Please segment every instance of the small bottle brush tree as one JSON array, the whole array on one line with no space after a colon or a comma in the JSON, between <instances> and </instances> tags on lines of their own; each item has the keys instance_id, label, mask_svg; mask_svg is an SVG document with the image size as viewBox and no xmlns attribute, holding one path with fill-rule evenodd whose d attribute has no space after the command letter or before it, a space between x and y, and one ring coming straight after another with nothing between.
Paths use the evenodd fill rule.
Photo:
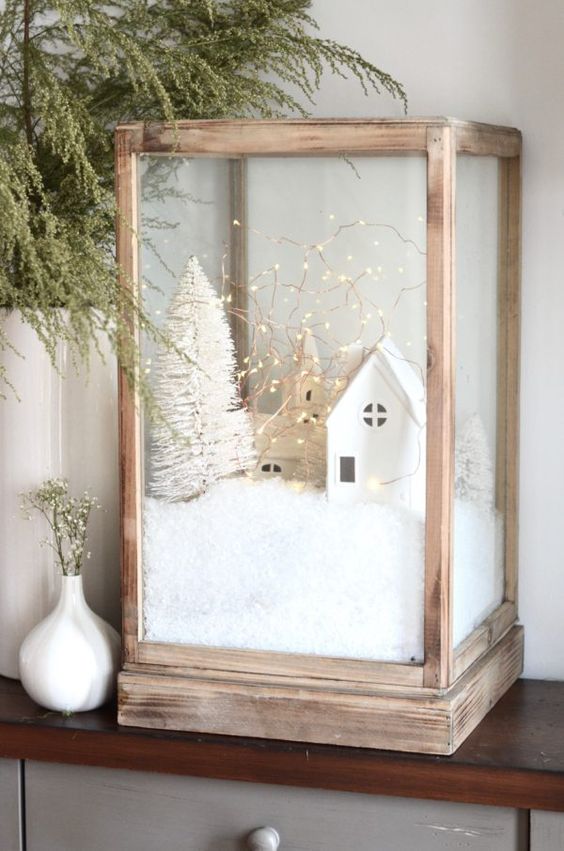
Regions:
<instances>
[{"instance_id":1,"label":"small bottle brush tree","mask_svg":"<svg viewBox=\"0 0 564 851\"><path fill-rule=\"evenodd\" d=\"M462 500L472 502L484 510L490 510L493 504L495 488L494 475L487 435L482 421L479 415L473 414L463 426L456 443L455 462L455 488L456 496Z\"/></svg>"},{"instance_id":2,"label":"small bottle brush tree","mask_svg":"<svg viewBox=\"0 0 564 851\"><path fill-rule=\"evenodd\" d=\"M317 37L307 0L117 0L109 4L95 0L4 0L0 16L0 307L20 309L23 319L33 326L54 360L57 341L62 338L69 344L73 357L87 359L92 338L100 331L108 335L130 381L137 373L139 350L129 321L136 316L148 336L163 341L160 334L130 290L119 285L119 270L114 262L113 129L118 121L271 116L304 111L299 101L283 87L292 87L311 101L325 67L342 77L350 71L366 90L382 88L405 101L403 90L393 79L346 46ZM141 395L149 395L148 382L141 381ZM0 326L0 346L9 345ZM0 363L0 395L4 375ZM65 315L51 308L65 307Z\"/></svg>"},{"instance_id":3,"label":"small bottle brush tree","mask_svg":"<svg viewBox=\"0 0 564 851\"><path fill-rule=\"evenodd\" d=\"M36 510L43 515L52 533L51 537L43 539L41 543L50 547L54 552L63 576L75 576L80 575L84 556L89 559L90 553L84 553L87 537L87 525L91 510L99 507L98 499L84 492L80 498L69 496L67 479L48 479L36 490L23 495L21 508L31 520L30 510Z\"/></svg>"},{"instance_id":4,"label":"small bottle brush tree","mask_svg":"<svg viewBox=\"0 0 564 851\"><path fill-rule=\"evenodd\" d=\"M188 499L201 493L211 484L222 478L246 469L256 462L252 424L249 414L241 405L235 376L236 366L233 342L224 308L195 257L191 257L170 302L167 315L167 333L172 346L159 350L156 365L155 397L163 421L155 424L153 436L153 465L152 488L154 495L170 501Z\"/></svg>"}]
</instances>

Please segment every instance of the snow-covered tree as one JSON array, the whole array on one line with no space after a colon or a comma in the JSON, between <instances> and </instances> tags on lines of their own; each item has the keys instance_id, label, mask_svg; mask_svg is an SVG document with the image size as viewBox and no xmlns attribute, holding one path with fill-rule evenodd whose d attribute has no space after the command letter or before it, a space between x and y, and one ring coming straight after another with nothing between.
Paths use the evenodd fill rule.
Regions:
<instances>
[{"instance_id":1,"label":"snow-covered tree","mask_svg":"<svg viewBox=\"0 0 564 851\"><path fill-rule=\"evenodd\" d=\"M491 508L494 501L494 477L490 450L488 444L488 440L482 420L478 414L473 414L464 424L456 441L455 462L455 491L458 498L472 502L485 509Z\"/></svg>"},{"instance_id":2,"label":"snow-covered tree","mask_svg":"<svg viewBox=\"0 0 564 851\"><path fill-rule=\"evenodd\" d=\"M167 332L175 348L163 349L158 353L155 366L155 395L163 416L163 422L155 426L152 443L152 494L168 501L184 500L201 494L208 486L222 478L247 469L256 463L252 423L247 410L242 407L235 376L236 366L234 347L225 311L195 256L191 257L172 297L167 314Z\"/></svg>"}]
</instances>

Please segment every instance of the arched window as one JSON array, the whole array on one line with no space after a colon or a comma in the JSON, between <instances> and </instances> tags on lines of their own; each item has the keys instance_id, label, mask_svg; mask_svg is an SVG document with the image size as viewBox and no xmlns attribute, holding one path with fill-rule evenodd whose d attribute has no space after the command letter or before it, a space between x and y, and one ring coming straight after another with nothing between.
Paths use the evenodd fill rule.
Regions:
<instances>
[{"instance_id":1,"label":"arched window","mask_svg":"<svg viewBox=\"0 0 564 851\"><path fill-rule=\"evenodd\" d=\"M276 463L270 464L272 463L266 463L261 466L261 471L268 473L272 472L277 473L281 473L282 469L280 465Z\"/></svg>"},{"instance_id":2,"label":"arched window","mask_svg":"<svg viewBox=\"0 0 564 851\"><path fill-rule=\"evenodd\" d=\"M387 409L380 403L376 403L376 417L374 414L374 403L368 403L363 409L363 422L368 426L373 428L375 424L379 428L385 424L387 420Z\"/></svg>"},{"instance_id":3,"label":"arched window","mask_svg":"<svg viewBox=\"0 0 564 851\"><path fill-rule=\"evenodd\" d=\"M306 395L305 396L307 402L311 401L312 395L312 390L310 389L306 391Z\"/></svg>"}]
</instances>

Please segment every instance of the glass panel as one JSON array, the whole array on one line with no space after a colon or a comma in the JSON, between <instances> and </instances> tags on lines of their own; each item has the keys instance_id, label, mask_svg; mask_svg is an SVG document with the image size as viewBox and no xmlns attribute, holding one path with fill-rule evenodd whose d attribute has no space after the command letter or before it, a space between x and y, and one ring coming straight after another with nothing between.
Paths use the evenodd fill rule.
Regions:
<instances>
[{"instance_id":1,"label":"glass panel","mask_svg":"<svg viewBox=\"0 0 564 851\"><path fill-rule=\"evenodd\" d=\"M146 640L405 662L423 660L426 308L426 161L424 157L250 158L246 160L142 156L140 173L142 272L148 306L189 358L144 350L145 368L165 414L172 414L176 433L145 421L144 582L143 626Z\"/></svg>"},{"instance_id":2,"label":"glass panel","mask_svg":"<svg viewBox=\"0 0 564 851\"><path fill-rule=\"evenodd\" d=\"M499 412L500 399L498 384L499 338L498 295L499 195L498 160L493 157L459 156L457 160L456 234L457 238L456 281L456 409L455 464L454 595L454 643L455 647L502 602L504 590L504 493L502 472L503 429Z\"/></svg>"}]
</instances>

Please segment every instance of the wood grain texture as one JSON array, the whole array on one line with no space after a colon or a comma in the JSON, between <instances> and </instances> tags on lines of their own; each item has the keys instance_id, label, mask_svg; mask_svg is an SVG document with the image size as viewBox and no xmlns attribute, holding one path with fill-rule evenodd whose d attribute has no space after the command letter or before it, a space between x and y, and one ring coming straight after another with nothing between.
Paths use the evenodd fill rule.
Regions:
<instances>
[{"instance_id":1,"label":"wood grain texture","mask_svg":"<svg viewBox=\"0 0 564 851\"><path fill-rule=\"evenodd\" d=\"M455 649L453 674L455 682L466 670L469 666L479 658L494 644L499 640L516 621L516 607L514 603L505 601L477 628Z\"/></svg>"},{"instance_id":2,"label":"wood grain texture","mask_svg":"<svg viewBox=\"0 0 564 851\"><path fill-rule=\"evenodd\" d=\"M177 152L195 155L236 157L254 154L264 156L281 155L285 156L314 154L323 156L362 153L377 151L396 152L424 152L426 125L407 122L380 122L368 120L350 121L298 121L214 122L180 122L175 130L169 125L149 125L143 129L142 150L149 153L170 152L172 148Z\"/></svg>"},{"instance_id":3,"label":"wood grain texture","mask_svg":"<svg viewBox=\"0 0 564 851\"><path fill-rule=\"evenodd\" d=\"M455 145L454 132L451 127L433 127L428 130L427 267L427 330L429 363L427 377L427 467L424 649L424 686L445 689L452 681L452 517L454 470L454 421L453 312L452 295L454 271L454 217Z\"/></svg>"},{"instance_id":4,"label":"wood grain texture","mask_svg":"<svg viewBox=\"0 0 564 851\"><path fill-rule=\"evenodd\" d=\"M120 501L122 629L122 655L124 661L136 661L139 623L139 590L141 530L141 463L138 407L134 389L130 385L124 372L120 369L118 389L119 393ZM132 290L138 286L137 199L137 159L132 154L132 145L139 135L139 130L118 130L115 137L116 199L117 206L116 225L117 256L121 278L121 287ZM131 331L138 338L134 317L129 315L128 320Z\"/></svg>"},{"instance_id":5,"label":"wood grain texture","mask_svg":"<svg viewBox=\"0 0 564 851\"><path fill-rule=\"evenodd\" d=\"M285 687L181 678L122 672L119 679L119 700L118 721L123 724L170 729L180 729L221 734L325 743L374 748L389 747L400 750L433 753L450 753L450 720L443 703L431 698L411 698L400 695L369 695L294 688L290 683Z\"/></svg>"},{"instance_id":6,"label":"wood grain texture","mask_svg":"<svg viewBox=\"0 0 564 851\"><path fill-rule=\"evenodd\" d=\"M67 718L34 705L17 682L0 678L0 756L77 765L86 765L222 779L338 790L371 794L490 804L500 806L564 812L564 683L522 680L514 685L452 757L444 757L296 743L119 727L116 723L114 706Z\"/></svg>"},{"instance_id":7,"label":"wood grain texture","mask_svg":"<svg viewBox=\"0 0 564 851\"><path fill-rule=\"evenodd\" d=\"M503 162L502 167L505 173L507 231L505 269L507 364L505 371L506 387L506 424L507 438L505 482L506 491L505 555L506 575L505 597L511 601L517 601L518 583L518 539L519 427L520 341L521 265L521 160L518 156Z\"/></svg>"},{"instance_id":8,"label":"wood grain texture","mask_svg":"<svg viewBox=\"0 0 564 851\"><path fill-rule=\"evenodd\" d=\"M290 679L287 685L279 685L238 681L232 673L222 681L125 671L120 674L118 682L118 721L127 725L234 735L336 744L356 747L387 748L425 753L450 754L471 731L521 673L523 651L522 628L514 627L503 639L470 668L454 687L442 694L432 695L395 691L389 686L377 688L371 693L322 688L296 688Z\"/></svg>"},{"instance_id":9,"label":"wood grain texture","mask_svg":"<svg viewBox=\"0 0 564 851\"><path fill-rule=\"evenodd\" d=\"M329 154L379 152L425 152L427 148L427 128L431 126L457 127L460 133L460 144L465 146L473 153L489 152L493 149L499 155L510 155L521 136L516 129L463 121L451 118L432 117L397 119L314 119L243 121L206 120L200 121L178 121L175 127L165 123L121 125L121 129L135 132L133 151L156 153L185 153L190 155L223 156L232 157L256 154L263 155Z\"/></svg>"},{"instance_id":10,"label":"wood grain texture","mask_svg":"<svg viewBox=\"0 0 564 851\"><path fill-rule=\"evenodd\" d=\"M524 647L523 628L515 625L501 640L476 663L471 666L452 689L453 695L451 703L452 723L452 737L451 742L452 750L455 751L521 674L523 669L523 655Z\"/></svg>"},{"instance_id":11,"label":"wood grain texture","mask_svg":"<svg viewBox=\"0 0 564 851\"><path fill-rule=\"evenodd\" d=\"M297 684L323 686L324 681L332 681L359 687L385 682L390 685L410 688L423 687L423 671L421 665L385 663L362 660L310 656L300 654L253 651L155 643L141 641L138 650L138 664L150 666L166 666L182 675L215 678L224 678L227 670L238 676L243 674L256 680L262 676L269 680L291 679Z\"/></svg>"},{"instance_id":12,"label":"wood grain texture","mask_svg":"<svg viewBox=\"0 0 564 851\"><path fill-rule=\"evenodd\" d=\"M22 766L18 760L0 759L0 848L4 851L26 851L23 846L23 836L21 828L23 816L21 793L21 776Z\"/></svg>"},{"instance_id":13,"label":"wood grain texture","mask_svg":"<svg viewBox=\"0 0 564 851\"><path fill-rule=\"evenodd\" d=\"M521 133L513 128L490 127L486 125L466 125L462 124L457 127L457 152L483 156L512 157L518 156L521 149Z\"/></svg>"},{"instance_id":14,"label":"wood grain texture","mask_svg":"<svg viewBox=\"0 0 564 851\"><path fill-rule=\"evenodd\" d=\"M507 422L508 412L507 408L508 398L507 388L508 352L508 252L509 230L508 175L507 160L498 161L498 262L497 279L498 283L497 300L497 375L496 420L495 473L495 507L503 516L504 523L503 534L505 535L505 526L507 503L507 469L508 453Z\"/></svg>"},{"instance_id":15,"label":"wood grain texture","mask_svg":"<svg viewBox=\"0 0 564 851\"><path fill-rule=\"evenodd\" d=\"M250 847L245 840L254 829L270 824L280 836L280 851L374 851L378 849L412 849L434 851L455 847L462 838L465 847L474 851L519 851L524 824L517 810L481 806L374 797L335 792L189 778L179 778L91 768L44 765L32 762L27 766L29 824L28 851L98 851L102 849L125 851L153 851L164 844L166 851L241 851Z\"/></svg>"}]
</instances>

